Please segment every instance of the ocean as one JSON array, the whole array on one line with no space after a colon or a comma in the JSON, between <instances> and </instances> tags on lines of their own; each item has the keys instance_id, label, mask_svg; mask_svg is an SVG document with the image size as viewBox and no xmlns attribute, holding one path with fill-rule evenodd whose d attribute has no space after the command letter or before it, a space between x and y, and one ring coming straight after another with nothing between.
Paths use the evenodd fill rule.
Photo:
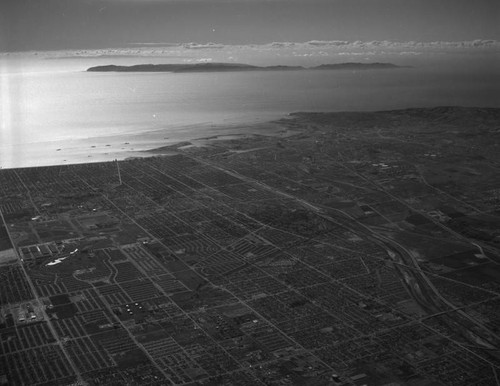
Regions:
<instances>
[{"instance_id":1,"label":"ocean","mask_svg":"<svg viewBox=\"0 0 500 386\"><path fill-rule=\"evenodd\" d=\"M500 71L487 66L434 65L384 70L347 71L343 70L216 73L91 73L84 70L92 65L113 63L125 64L114 60L57 59L43 62L42 66L20 67L13 64L1 66L1 90L0 167L5 168L99 161L131 157L141 151L182 141L220 134L258 133L265 134L265 126L255 124L278 119L297 111L349 111L386 110L413 107L427 107L448 105L500 107Z\"/></svg>"}]
</instances>

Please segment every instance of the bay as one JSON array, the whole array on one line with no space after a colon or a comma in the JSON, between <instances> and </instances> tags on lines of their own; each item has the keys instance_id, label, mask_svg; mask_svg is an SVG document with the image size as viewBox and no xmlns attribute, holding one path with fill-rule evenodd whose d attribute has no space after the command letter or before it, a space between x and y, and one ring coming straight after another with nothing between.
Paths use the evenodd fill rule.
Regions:
<instances>
[{"instance_id":1,"label":"bay","mask_svg":"<svg viewBox=\"0 0 500 386\"><path fill-rule=\"evenodd\" d=\"M426 107L447 105L500 107L499 96L500 75L498 71L483 72L462 68L417 67L386 70L342 71L335 70L214 73L85 73L85 63L73 62L71 67L48 68L43 71L27 71L3 73L1 95L0 166L4 168L122 159L141 151L181 141L220 134L266 133L266 126L255 124L278 119L296 111L351 111L386 110L413 107Z\"/></svg>"}]
</instances>

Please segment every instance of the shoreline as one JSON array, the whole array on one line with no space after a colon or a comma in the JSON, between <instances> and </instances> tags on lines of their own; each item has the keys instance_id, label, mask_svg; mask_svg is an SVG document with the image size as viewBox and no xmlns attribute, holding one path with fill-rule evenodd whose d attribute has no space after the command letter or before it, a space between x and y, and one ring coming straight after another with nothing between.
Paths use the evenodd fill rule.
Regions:
<instances>
[{"instance_id":1,"label":"shoreline","mask_svg":"<svg viewBox=\"0 0 500 386\"><path fill-rule=\"evenodd\" d=\"M129 133L72 140L57 140L40 143L19 144L10 149L10 158L6 150L3 154L0 146L0 169L11 169L30 168L104 162L108 162L116 160L120 161L132 158L142 158L160 155L157 149L175 147L182 143L188 142L193 146L205 146L211 141L256 135L263 135L272 137L281 135L288 130L285 124L288 116L282 116L276 120L232 123L226 124L205 123L186 125L175 128L154 129L141 133ZM21 156L24 152L27 156Z\"/></svg>"},{"instance_id":2,"label":"shoreline","mask_svg":"<svg viewBox=\"0 0 500 386\"><path fill-rule=\"evenodd\" d=\"M229 141L233 143L250 141L265 138L281 138L285 139L309 131L308 122L313 117L322 124L341 127L346 119L361 118L360 124L376 126L377 119L387 116L413 115L417 118L422 117L436 119L445 116L448 112L468 114L480 113L485 114L498 113L500 108L487 107L438 106L436 107L415 107L400 109L368 111L346 111L324 112L302 111L292 112L270 121L258 121L249 123L217 124L207 123L196 125L188 125L177 128L173 136L166 136L174 130L168 129L157 129L142 133L126 134L73 140L70 146L62 147L63 141L51 141L54 146L62 146L48 150L41 149L44 144L32 144L32 153L30 157L22 157L23 160L39 160L41 156L46 161L41 164L22 164L22 160L16 166L5 166L0 161L0 169L14 169L31 168L118 161L136 158L142 158L175 154L187 148L202 148ZM49 150L52 156L46 157ZM18 145L22 147L27 145Z\"/></svg>"}]
</instances>

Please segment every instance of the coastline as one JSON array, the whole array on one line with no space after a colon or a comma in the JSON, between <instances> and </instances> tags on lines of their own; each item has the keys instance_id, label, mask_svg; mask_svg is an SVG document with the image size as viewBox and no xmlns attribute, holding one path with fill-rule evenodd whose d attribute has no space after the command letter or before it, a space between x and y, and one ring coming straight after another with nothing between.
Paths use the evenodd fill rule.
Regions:
<instances>
[{"instance_id":1,"label":"coastline","mask_svg":"<svg viewBox=\"0 0 500 386\"><path fill-rule=\"evenodd\" d=\"M172 128L157 129L144 132L117 134L109 136L92 137L80 139L68 139L34 143L18 144L8 149L0 147L0 169L12 169L103 162L117 160L125 160L129 158L148 157L165 153L157 149L174 147L182 143L187 142L194 146L204 146L213 141L236 137L249 137L253 135L284 136L289 130L285 123L288 117L284 116L276 120L232 123L228 124L203 123L191 125L184 125Z\"/></svg>"},{"instance_id":2,"label":"coastline","mask_svg":"<svg viewBox=\"0 0 500 386\"><path fill-rule=\"evenodd\" d=\"M259 144L258 148L270 138L275 142L281 139L285 140L291 137L311 134L319 130L339 128L343 131L350 125L350 131L369 130L377 128L379 124L385 125L393 119L397 122L399 118L407 119L435 121L438 126L441 120L446 120L448 116L461 117L465 120L477 115L498 117L500 109L491 107L438 106L372 111L315 112L299 111L286 114L277 119L267 121L243 122L228 124L215 124L209 123L181 126L176 128L158 129L140 133L115 134L111 136L88 138L76 140L66 140L18 145L19 149L11 149L11 153L17 156L9 165L6 158L0 151L0 169L27 168L103 162L176 154L180 151L204 148L216 147L222 144L233 152L239 152L239 145L252 149L252 143Z\"/></svg>"}]
</instances>

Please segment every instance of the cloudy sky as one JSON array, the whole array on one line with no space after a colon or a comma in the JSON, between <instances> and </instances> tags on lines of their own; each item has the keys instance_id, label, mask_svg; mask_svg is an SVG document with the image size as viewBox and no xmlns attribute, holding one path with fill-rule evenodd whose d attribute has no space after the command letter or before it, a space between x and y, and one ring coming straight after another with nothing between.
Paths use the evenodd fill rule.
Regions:
<instances>
[{"instance_id":1,"label":"cloudy sky","mask_svg":"<svg viewBox=\"0 0 500 386\"><path fill-rule=\"evenodd\" d=\"M314 40L326 40L369 41L378 40L427 42L432 41L468 41L478 39L500 40L500 1L495 0L246 0L0 0L0 51L7 52L34 50L94 49L114 47L131 47L139 43L184 43L191 42L204 43L213 42L232 45L261 44L276 42L304 42Z\"/></svg>"}]
</instances>

